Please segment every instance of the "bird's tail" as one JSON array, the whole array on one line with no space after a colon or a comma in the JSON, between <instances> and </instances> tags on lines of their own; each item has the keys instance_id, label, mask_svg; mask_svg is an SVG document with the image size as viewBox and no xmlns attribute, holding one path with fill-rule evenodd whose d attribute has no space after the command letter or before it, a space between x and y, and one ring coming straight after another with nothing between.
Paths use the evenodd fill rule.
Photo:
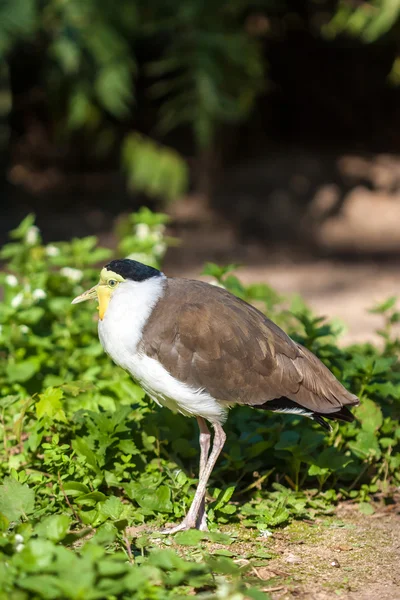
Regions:
<instances>
[{"instance_id":1,"label":"bird's tail","mask_svg":"<svg viewBox=\"0 0 400 600\"><path fill-rule=\"evenodd\" d=\"M331 425L324 419L335 420L346 422L353 422L356 418L346 406L339 407L338 410L330 412L317 412L309 409L286 397L281 397L281 398L265 402L264 404L256 406L256 408L274 412L303 415L310 418L329 431L332 430ZM354 401L351 405L355 405L359 404L358 399L354 397Z\"/></svg>"},{"instance_id":2,"label":"bird's tail","mask_svg":"<svg viewBox=\"0 0 400 600\"><path fill-rule=\"evenodd\" d=\"M356 420L355 416L351 412L346 406L342 406L337 412L329 413L321 414L323 413L313 413L311 418L318 423L323 427L329 431L332 429L329 423L328 423L323 419L336 420L346 422L352 422Z\"/></svg>"}]
</instances>

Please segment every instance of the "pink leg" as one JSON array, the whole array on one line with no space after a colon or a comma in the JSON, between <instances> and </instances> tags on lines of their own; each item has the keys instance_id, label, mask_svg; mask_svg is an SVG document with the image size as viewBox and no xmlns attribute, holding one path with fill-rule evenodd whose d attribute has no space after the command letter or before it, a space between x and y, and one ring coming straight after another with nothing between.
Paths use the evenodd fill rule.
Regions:
<instances>
[{"instance_id":1,"label":"pink leg","mask_svg":"<svg viewBox=\"0 0 400 600\"><path fill-rule=\"evenodd\" d=\"M192 504L184 520L178 525L170 529L164 530L159 533L165 533L169 534L188 529L196 528L200 515L203 522L203 517L201 513L201 507L205 496L207 483L217 460L222 450L226 439L226 435L221 425L215 422L214 427L215 432L212 450L204 467L200 474L199 482L196 491ZM206 448L205 442L203 447Z\"/></svg>"},{"instance_id":2,"label":"pink leg","mask_svg":"<svg viewBox=\"0 0 400 600\"><path fill-rule=\"evenodd\" d=\"M200 460L199 477L201 478L203 472L206 466L209 453L211 436L210 432L205 421L202 417L197 417L200 433L199 439L200 441ZM202 531L208 531L208 528L206 519L205 502L205 496L204 494L200 507L196 522L196 527Z\"/></svg>"}]
</instances>

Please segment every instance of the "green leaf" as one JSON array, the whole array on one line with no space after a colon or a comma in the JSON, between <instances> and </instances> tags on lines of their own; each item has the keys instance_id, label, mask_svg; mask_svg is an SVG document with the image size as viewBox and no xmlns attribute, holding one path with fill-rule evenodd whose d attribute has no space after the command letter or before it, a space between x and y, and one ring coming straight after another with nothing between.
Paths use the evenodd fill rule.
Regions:
<instances>
[{"instance_id":1,"label":"green leaf","mask_svg":"<svg viewBox=\"0 0 400 600\"><path fill-rule=\"evenodd\" d=\"M126 562L126 558L124 554L120 553L120 554L100 560L97 564L97 568L99 572L102 577L110 577L121 576L128 572L130 568Z\"/></svg>"},{"instance_id":2,"label":"green leaf","mask_svg":"<svg viewBox=\"0 0 400 600\"><path fill-rule=\"evenodd\" d=\"M261 591L255 588L247 588L246 591L246 596L252 600L272 600L272 598L270 594Z\"/></svg>"},{"instance_id":3,"label":"green leaf","mask_svg":"<svg viewBox=\"0 0 400 600\"><path fill-rule=\"evenodd\" d=\"M62 389L65 393L75 397L84 392L90 391L95 389L93 384L88 381L73 381L75 382L70 382L62 384Z\"/></svg>"},{"instance_id":4,"label":"green leaf","mask_svg":"<svg viewBox=\"0 0 400 600\"><path fill-rule=\"evenodd\" d=\"M236 575L240 572L240 567L231 560L230 558L221 556L219 557L210 557L206 559L206 563L209 565L213 572L220 574L227 575Z\"/></svg>"},{"instance_id":5,"label":"green leaf","mask_svg":"<svg viewBox=\"0 0 400 600\"><path fill-rule=\"evenodd\" d=\"M4 409L5 409L11 406L20 399L20 395L7 395L0 399L0 407Z\"/></svg>"},{"instance_id":6,"label":"green leaf","mask_svg":"<svg viewBox=\"0 0 400 600\"><path fill-rule=\"evenodd\" d=\"M271 513L263 514L263 518L266 524L270 526L275 527L284 523L288 521L290 517L290 511L284 507L279 507Z\"/></svg>"},{"instance_id":7,"label":"green leaf","mask_svg":"<svg viewBox=\"0 0 400 600\"><path fill-rule=\"evenodd\" d=\"M358 506L359 510L365 515L371 515L375 513L375 509L374 508L370 503L366 502L360 502Z\"/></svg>"},{"instance_id":8,"label":"green leaf","mask_svg":"<svg viewBox=\"0 0 400 600\"><path fill-rule=\"evenodd\" d=\"M88 465L95 471L100 474L100 472L97 459L95 454L88 445L83 438L75 438L72 443L72 447L77 453L79 455L86 460Z\"/></svg>"},{"instance_id":9,"label":"green leaf","mask_svg":"<svg viewBox=\"0 0 400 600\"><path fill-rule=\"evenodd\" d=\"M321 476L326 474L329 473L329 469L327 468L322 468L318 466L315 464L314 464L310 466L308 470L308 474L311 476Z\"/></svg>"},{"instance_id":10,"label":"green leaf","mask_svg":"<svg viewBox=\"0 0 400 600\"><path fill-rule=\"evenodd\" d=\"M396 296L392 296L382 303L376 306L369 310L370 313L379 314L383 314L387 311L391 309L395 306L397 302L397 298Z\"/></svg>"},{"instance_id":11,"label":"green leaf","mask_svg":"<svg viewBox=\"0 0 400 600\"><path fill-rule=\"evenodd\" d=\"M201 531L194 529L187 530L177 533L174 537L175 542L181 545L195 546L199 545L200 541L205 537L205 534Z\"/></svg>"},{"instance_id":12,"label":"green leaf","mask_svg":"<svg viewBox=\"0 0 400 600\"><path fill-rule=\"evenodd\" d=\"M278 441L275 446L275 450L291 450L295 449L298 445L300 437L299 432L286 430L282 432Z\"/></svg>"},{"instance_id":13,"label":"green leaf","mask_svg":"<svg viewBox=\"0 0 400 600\"><path fill-rule=\"evenodd\" d=\"M4 514L0 513L0 533L6 532L8 529L10 525L10 521L9 520ZM0 580L1 582L1 578Z\"/></svg>"},{"instance_id":14,"label":"green leaf","mask_svg":"<svg viewBox=\"0 0 400 600\"><path fill-rule=\"evenodd\" d=\"M377 438L372 431L362 431L357 434L356 440L353 442L349 442L349 446L355 453L363 458L366 457L374 457L378 460L381 456L381 452Z\"/></svg>"},{"instance_id":15,"label":"green leaf","mask_svg":"<svg viewBox=\"0 0 400 600\"><path fill-rule=\"evenodd\" d=\"M0 511L5 517L11 521L16 521L21 517L25 517L34 511L35 503L35 495L33 490L26 484L22 484L11 477L6 477L3 483L0 487Z\"/></svg>"},{"instance_id":16,"label":"green leaf","mask_svg":"<svg viewBox=\"0 0 400 600\"><path fill-rule=\"evenodd\" d=\"M179 557L176 553L171 550L165 550L156 551L152 552L149 557L149 563L161 569L165 570L180 569L184 569L185 563L183 559Z\"/></svg>"},{"instance_id":17,"label":"green leaf","mask_svg":"<svg viewBox=\"0 0 400 600\"><path fill-rule=\"evenodd\" d=\"M232 496L235 490L235 486L230 486L225 490L221 491L216 501L215 506L214 504L212 509L217 510L221 508L227 503L228 503Z\"/></svg>"},{"instance_id":18,"label":"green leaf","mask_svg":"<svg viewBox=\"0 0 400 600\"><path fill-rule=\"evenodd\" d=\"M45 416L55 420L67 422L67 418L64 411L61 403L61 399L63 396L63 391L59 388L47 388L44 393L39 395L40 400L36 404L36 414L39 419Z\"/></svg>"},{"instance_id":19,"label":"green leaf","mask_svg":"<svg viewBox=\"0 0 400 600\"><path fill-rule=\"evenodd\" d=\"M65 73L72 74L78 71L80 59L80 48L74 41L66 36L58 37L60 38L54 40L51 49L51 54L58 61Z\"/></svg>"},{"instance_id":20,"label":"green leaf","mask_svg":"<svg viewBox=\"0 0 400 600\"><path fill-rule=\"evenodd\" d=\"M170 489L166 485L162 485L155 490L149 489L141 489L134 498L141 507L149 511L169 513L173 511L173 506L172 506Z\"/></svg>"},{"instance_id":21,"label":"green leaf","mask_svg":"<svg viewBox=\"0 0 400 600\"><path fill-rule=\"evenodd\" d=\"M169 200L174 200L184 192L188 183L188 173L186 165L178 154L172 149L160 146L151 140L138 134L131 134L125 138L122 148L122 163L127 174L129 187L144 191L152 197L162 196Z\"/></svg>"},{"instance_id":22,"label":"green leaf","mask_svg":"<svg viewBox=\"0 0 400 600\"><path fill-rule=\"evenodd\" d=\"M131 88L132 90L131 73L128 64L115 63L104 66L100 71L97 76L95 87L99 100L106 110L117 117L123 116L127 114L128 106L131 99Z\"/></svg>"},{"instance_id":23,"label":"green leaf","mask_svg":"<svg viewBox=\"0 0 400 600\"><path fill-rule=\"evenodd\" d=\"M216 532L212 532L208 533L208 539L213 542L219 544L228 545L232 544L234 540L233 539L230 535L224 533Z\"/></svg>"},{"instance_id":24,"label":"green leaf","mask_svg":"<svg viewBox=\"0 0 400 600\"><path fill-rule=\"evenodd\" d=\"M106 496L102 492L96 491L76 497L75 502L80 505L91 506L96 506L97 502L102 502L106 500Z\"/></svg>"},{"instance_id":25,"label":"green leaf","mask_svg":"<svg viewBox=\"0 0 400 600\"><path fill-rule=\"evenodd\" d=\"M115 520L119 519L124 509L123 505L120 499L115 496L110 496L102 505L100 509L100 513L107 517Z\"/></svg>"},{"instance_id":26,"label":"green leaf","mask_svg":"<svg viewBox=\"0 0 400 600\"><path fill-rule=\"evenodd\" d=\"M17 382L22 383L27 381L33 377L40 369L40 363L36 358L32 358L27 360L16 363L8 363L6 367L6 371L8 379L11 383Z\"/></svg>"},{"instance_id":27,"label":"green leaf","mask_svg":"<svg viewBox=\"0 0 400 600\"><path fill-rule=\"evenodd\" d=\"M28 576L23 578L19 583L20 587L33 593L35 598L43 598L46 600L57 600L60 596L60 582L58 577L54 575L42 574Z\"/></svg>"},{"instance_id":28,"label":"green leaf","mask_svg":"<svg viewBox=\"0 0 400 600\"><path fill-rule=\"evenodd\" d=\"M369 432L374 432L380 429L381 425L382 427L383 419L382 412L379 406L374 402L368 398L364 398L359 406L356 408L355 413L356 416L360 421L362 429Z\"/></svg>"},{"instance_id":29,"label":"green leaf","mask_svg":"<svg viewBox=\"0 0 400 600\"><path fill-rule=\"evenodd\" d=\"M36 306L27 309L19 312L19 321L27 325L33 325L39 322L42 317L44 316L45 312L44 308Z\"/></svg>"},{"instance_id":30,"label":"green leaf","mask_svg":"<svg viewBox=\"0 0 400 600\"><path fill-rule=\"evenodd\" d=\"M84 484L80 482L70 481L65 481L67 482L63 482L63 488L67 495L74 496L79 496L83 494L87 494L90 493L90 488Z\"/></svg>"},{"instance_id":31,"label":"green leaf","mask_svg":"<svg viewBox=\"0 0 400 600\"><path fill-rule=\"evenodd\" d=\"M69 529L71 523L71 519L66 515L58 514L60 515L52 515L45 518L36 526L35 531L40 537L44 537L54 542L58 542L62 540L66 535Z\"/></svg>"},{"instance_id":32,"label":"green leaf","mask_svg":"<svg viewBox=\"0 0 400 600\"><path fill-rule=\"evenodd\" d=\"M29 229L34 225L35 221L35 215L31 213L22 220L18 227L10 232L10 237L14 239L23 239L26 235ZM21 6L23 0L17 0Z\"/></svg>"}]
</instances>

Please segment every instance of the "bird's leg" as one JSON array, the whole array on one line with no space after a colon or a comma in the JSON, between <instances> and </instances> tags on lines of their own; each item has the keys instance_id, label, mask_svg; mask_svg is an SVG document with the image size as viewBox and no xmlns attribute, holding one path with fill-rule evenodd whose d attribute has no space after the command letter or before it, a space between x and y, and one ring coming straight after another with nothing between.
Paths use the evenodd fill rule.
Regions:
<instances>
[{"instance_id":1,"label":"bird's leg","mask_svg":"<svg viewBox=\"0 0 400 600\"><path fill-rule=\"evenodd\" d=\"M200 433L199 437L200 447L200 456L199 477L200 479L203 473L206 466L209 453L211 435L209 430L205 421L202 417L197 417ZM205 494L202 500L196 522L196 527L202 531L208 531L207 520L206 522L205 499Z\"/></svg>"},{"instance_id":2,"label":"bird's leg","mask_svg":"<svg viewBox=\"0 0 400 600\"><path fill-rule=\"evenodd\" d=\"M224 445L226 439L226 435L222 427L219 423L215 423L214 428L215 432L212 449L204 468L200 475L199 481L193 501L187 515L181 523L175 527L160 532L169 534L188 529L196 528L197 520L206 491L206 487L211 473Z\"/></svg>"}]
</instances>

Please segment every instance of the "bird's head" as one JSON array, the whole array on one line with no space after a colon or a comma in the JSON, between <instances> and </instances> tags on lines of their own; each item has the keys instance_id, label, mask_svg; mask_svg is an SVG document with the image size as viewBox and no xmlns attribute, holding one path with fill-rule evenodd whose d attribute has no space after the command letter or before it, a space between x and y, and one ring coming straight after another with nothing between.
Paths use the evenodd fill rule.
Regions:
<instances>
[{"instance_id":1,"label":"bird's head","mask_svg":"<svg viewBox=\"0 0 400 600\"><path fill-rule=\"evenodd\" d=\"M162 276L161 272L156 269L133 260L127 259L120 259L112 261L101 270L99 283L88 290L84 292L73 300L71 304L76 304L88 300L97 298L99 303L98 307L100 321L104 318L108 305L113 295L116 291L118 287L129 281L141 282L157 276Z\"/></svg>"}]
</instances>

